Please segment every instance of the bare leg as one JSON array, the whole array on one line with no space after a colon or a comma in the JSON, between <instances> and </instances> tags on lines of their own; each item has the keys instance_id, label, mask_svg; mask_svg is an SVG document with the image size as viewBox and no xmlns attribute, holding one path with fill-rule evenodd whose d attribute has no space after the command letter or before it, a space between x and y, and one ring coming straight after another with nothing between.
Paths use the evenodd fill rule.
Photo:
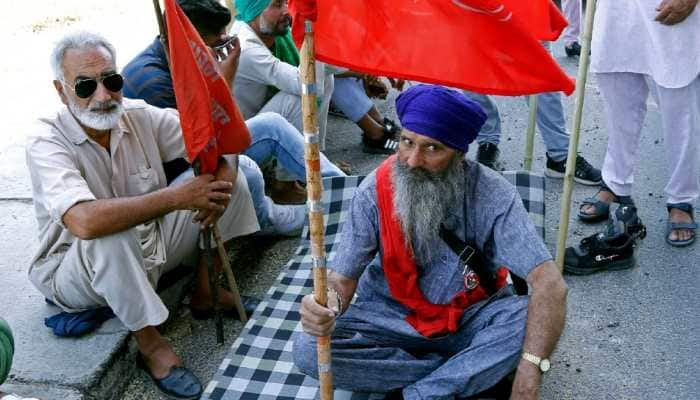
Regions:
<instances>
[{"instance_id":1,"label":"bare leg","mask_svg":"<svg viewBox=\"0 0 700 400\"><path fill-rule=\"evenodd\" d=\"M192 293L190 303L191 308L198 310L204 310L212 308L212 299L209 281L208 269L206 264L206 260L202 249L202 254L199 259L199 263L197 269L197 274L193 292ZM229 310L235 307L234 297L232 293L220 287L218 289L218 296L219 304L223 310ZM214 257L214 265L217 273L221 271L221 261L217 253ZM216 249L211 250L215 252Z\"/></svg>"},{"instance_id":2,"label":"bare leg","mask_svg":"<svg viewBox=\"0 0 700 400\"><path fill-rule=\"evenodd\" d=\"M371 112L364 115L357 123L367 137L374 140L378 140L383 138L384 134L384 130L383 126L372 117L370 116Z\"/></svg>"},{"instance_id":3,"label":"bare leg","mask_svg":"<svg viewBox=\"0 0 700 400\"><path fill-rule=\"evenodd\" d=\"M376 107L376 106L373 105L367 113L368 116L378 123L381 124L383 123L383 118L382 116Z\"/></svg>"},{"instance_id":4,"label":"bare leg","mask_svg":"<svg viewBox=\"0 0 700 400\"><path fill-rule=\"evenodd\" d=\"M182 366L182 361L175 353L171 346L166 339L162 337L158 330L154 327L150 326L134 332L134 336L137 342L138 348L144 359L146 366L150 371L151 375L157 379L162 379L169 375L172 367L178 366Z\"/></svg>"}]
</instances>

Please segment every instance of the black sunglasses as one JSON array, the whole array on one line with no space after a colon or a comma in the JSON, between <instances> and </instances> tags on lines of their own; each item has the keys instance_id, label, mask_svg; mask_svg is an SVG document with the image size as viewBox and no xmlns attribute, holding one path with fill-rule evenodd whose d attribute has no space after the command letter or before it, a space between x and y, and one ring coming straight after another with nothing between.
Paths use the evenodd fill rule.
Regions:
<instances>
[{"instance_id":1,"label":"black sunglasses","mask_svg":"<svg viewBox=\"0 0 700 400\"><path fill-rule=\"evenodd\" d=\"M124 81L122 76L117 73L95 78L81 78L77 79L72 87L73 90L79 98L89 98L97 89L98 83L102 82L102 83L106 89L112 92L118 92L122 89ZM70 87L70 85L66 83L66 85Z\"/></svg>"}]
</instances>

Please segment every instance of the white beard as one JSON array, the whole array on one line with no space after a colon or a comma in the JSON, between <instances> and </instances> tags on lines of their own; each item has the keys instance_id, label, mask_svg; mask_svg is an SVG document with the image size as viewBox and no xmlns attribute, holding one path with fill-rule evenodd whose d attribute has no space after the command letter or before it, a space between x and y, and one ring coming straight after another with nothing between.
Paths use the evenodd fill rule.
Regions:
<instances>
[{"instance_id":1,"label":"white beard","mask_svg":"<svg viewBox=\"0 0 700 400\"><path fill-rule=\"evenodd\" d=\"M102 102L90 103L86 108L82 108L76 103L72 97L68 97L68 108L80 123L90 128L97 130L109 130L117 126L123 112L123 107L120 101L112 100ZM110 110L107 112L101 112L97 110L104 110L106 109Z\"/></svg>"},{"instance_id":2,"label":"white beard","mask_svg":"<svg viewBox=\"0 0 700 400\"><path fill-rule=\"evenodd\" d=\"M452 207L462 207L464 192L464 182L463 155L459 154L450 163L447 169L441 173L434 174L419 168L411 169L401 163L397 157L393 172L394 193L393 198L396 213L400 219L407 246L412 248L416 262L420 265L426 265L433 260L439 237L440 227Z\"/></svg>"}]
</instances>

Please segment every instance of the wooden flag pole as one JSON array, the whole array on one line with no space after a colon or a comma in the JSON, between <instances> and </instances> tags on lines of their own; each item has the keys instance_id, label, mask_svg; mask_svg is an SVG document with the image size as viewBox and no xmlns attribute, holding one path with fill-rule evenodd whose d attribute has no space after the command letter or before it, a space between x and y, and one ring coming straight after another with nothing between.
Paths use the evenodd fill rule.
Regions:
<instances>
[{"instance_id":1,"label":"wooden flag pole","mask_svg":"<svg viewBox=\"0 0 700 400\"><path fill-rule=\"evenodd\" d=\"M585 16L585 27L583 37L583 45L580 58L575 95L576 103L567 158L567 162L564 179L564 188L561 202L560 223L558 239L556 251L556 263L560 270L563 270L566 242L568 231L573 183L581 126L586 84L588 73L592 35L592 31L596 6L596 0L588 0Z\"/></svg>"},{"instance_id":2,"label":"wooden flag pole","mask_svg":"<svg viewBox=\"0 0 700 400\"><path fill-rule=\"evenodd\" d=\"M323 306L327 306L327 280L326 259L324 239L324 214L321 198L322 189L320 167L320 139L317 114L317 104L313 26L311 21L307 20L305 24L305 36L301 51L302 100L303 126L305 142L305 155L310 232L313 265L314 269L314 290L316 302ZM320 400L333 400L333 381L331 367L330 335L317 338L317 351L320 386Z\"/></svg>"},{"instance_id":3,"label":"wooden flag pole","mask_svg":"<svg viewBox=\"0 0 700 400\"><path fill-rule=\"evenodd\" d=\"M538 95L534 94L529 96L529 111L528 126L526 140L525 152L524 161L523 165L525 170L530 171L532 167L533 154L534 144L534 138L536 125L536 121L538 105Z\"/></svg>"},{"instance_id":4,"label":"wooden flag pole","mask_svg":"<svg viewBox=\"0 0 700 400\"><path fill-rule=\"evenodd\" d=\"M164 52L168 59L168 41L167 30L163 19L163 15L159 0L153 0L154 10L156 14L156 17L159 29L159 36L162 46L163 44Z\"/></svg>"},{"instance_id":5,"label":"wooden flag pole","mask_svg":"<svg viewBox=\"0 0 700 400\"><path fill-rule=\"evenodd\" d=\"M228 282L230 290L234 298L234 303L239 316L239 320L244 324L247 322L248 318L244 308L228 256L217 224L215 224L211 230L213 234L221 262L221 265ZM153 0L154 8L159 28L160 39L163 46L164 52L170 64L167 30L163 18L163 14L160 5L159 0ZM214 299L218 298L218 289L211 293ZM210 282L212 282L213 276L210 270ZM218 306L215 301L214 306L215 312ZM198 173L197 168L194 168L196 176ZM238 163L232 167L237 169ZM209 235L209 229L205 234ZM209 252L209 247L205 250ZM223 343L223 339L218 343ZM219 288L217 283L216 288ZM217 333L217 340L219 335Z\"/></svg>"}]
</instances>

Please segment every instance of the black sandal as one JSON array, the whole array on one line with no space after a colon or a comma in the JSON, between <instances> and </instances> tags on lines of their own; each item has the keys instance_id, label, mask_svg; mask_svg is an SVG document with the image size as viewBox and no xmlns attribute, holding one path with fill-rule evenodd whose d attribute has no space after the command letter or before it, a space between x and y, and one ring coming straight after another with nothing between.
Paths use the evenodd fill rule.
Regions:
<instances>
[{"instance_id":1,"label":"black sandal","mask_svg":"<svg viewBox=\"0 0 700 400\"><path fill-rule=\"evenodd\" d=\"M667 223L666 236L666 242L672 246L677 247L684 247L692 244L695 240L696 236L695 232L698 226L694 219L694 211L692 205L688 203L670 203L666 205L669 213L669 219ZM691 218L691 222L670 222L670 209L677 209L685 212L689 214ZM693 232L692 236L686 240L671 240L669 237L672 231L678 229L686 229Z\"/></svg>"},{"instance_id":2,"label":"black sandal","mask_svg":"<svg viewBox=\"0 0 700 400\"><path fill-rule=\"evenodd\" d=\"M578 212L578 217L581 221L590 223L602 221L608 219L610 212L610 204L615 203L630 205L635 205L631 197L632 196L617 196L608 186L603 183L594 196L587 198L583 200ZM602 192L609 192L614 196L614 200L610 203L607 203L597 198L598 193ZM586 213L582 212L583 206L592 206L594 211L591 213Z\"/></svg>"}]
</instances>

